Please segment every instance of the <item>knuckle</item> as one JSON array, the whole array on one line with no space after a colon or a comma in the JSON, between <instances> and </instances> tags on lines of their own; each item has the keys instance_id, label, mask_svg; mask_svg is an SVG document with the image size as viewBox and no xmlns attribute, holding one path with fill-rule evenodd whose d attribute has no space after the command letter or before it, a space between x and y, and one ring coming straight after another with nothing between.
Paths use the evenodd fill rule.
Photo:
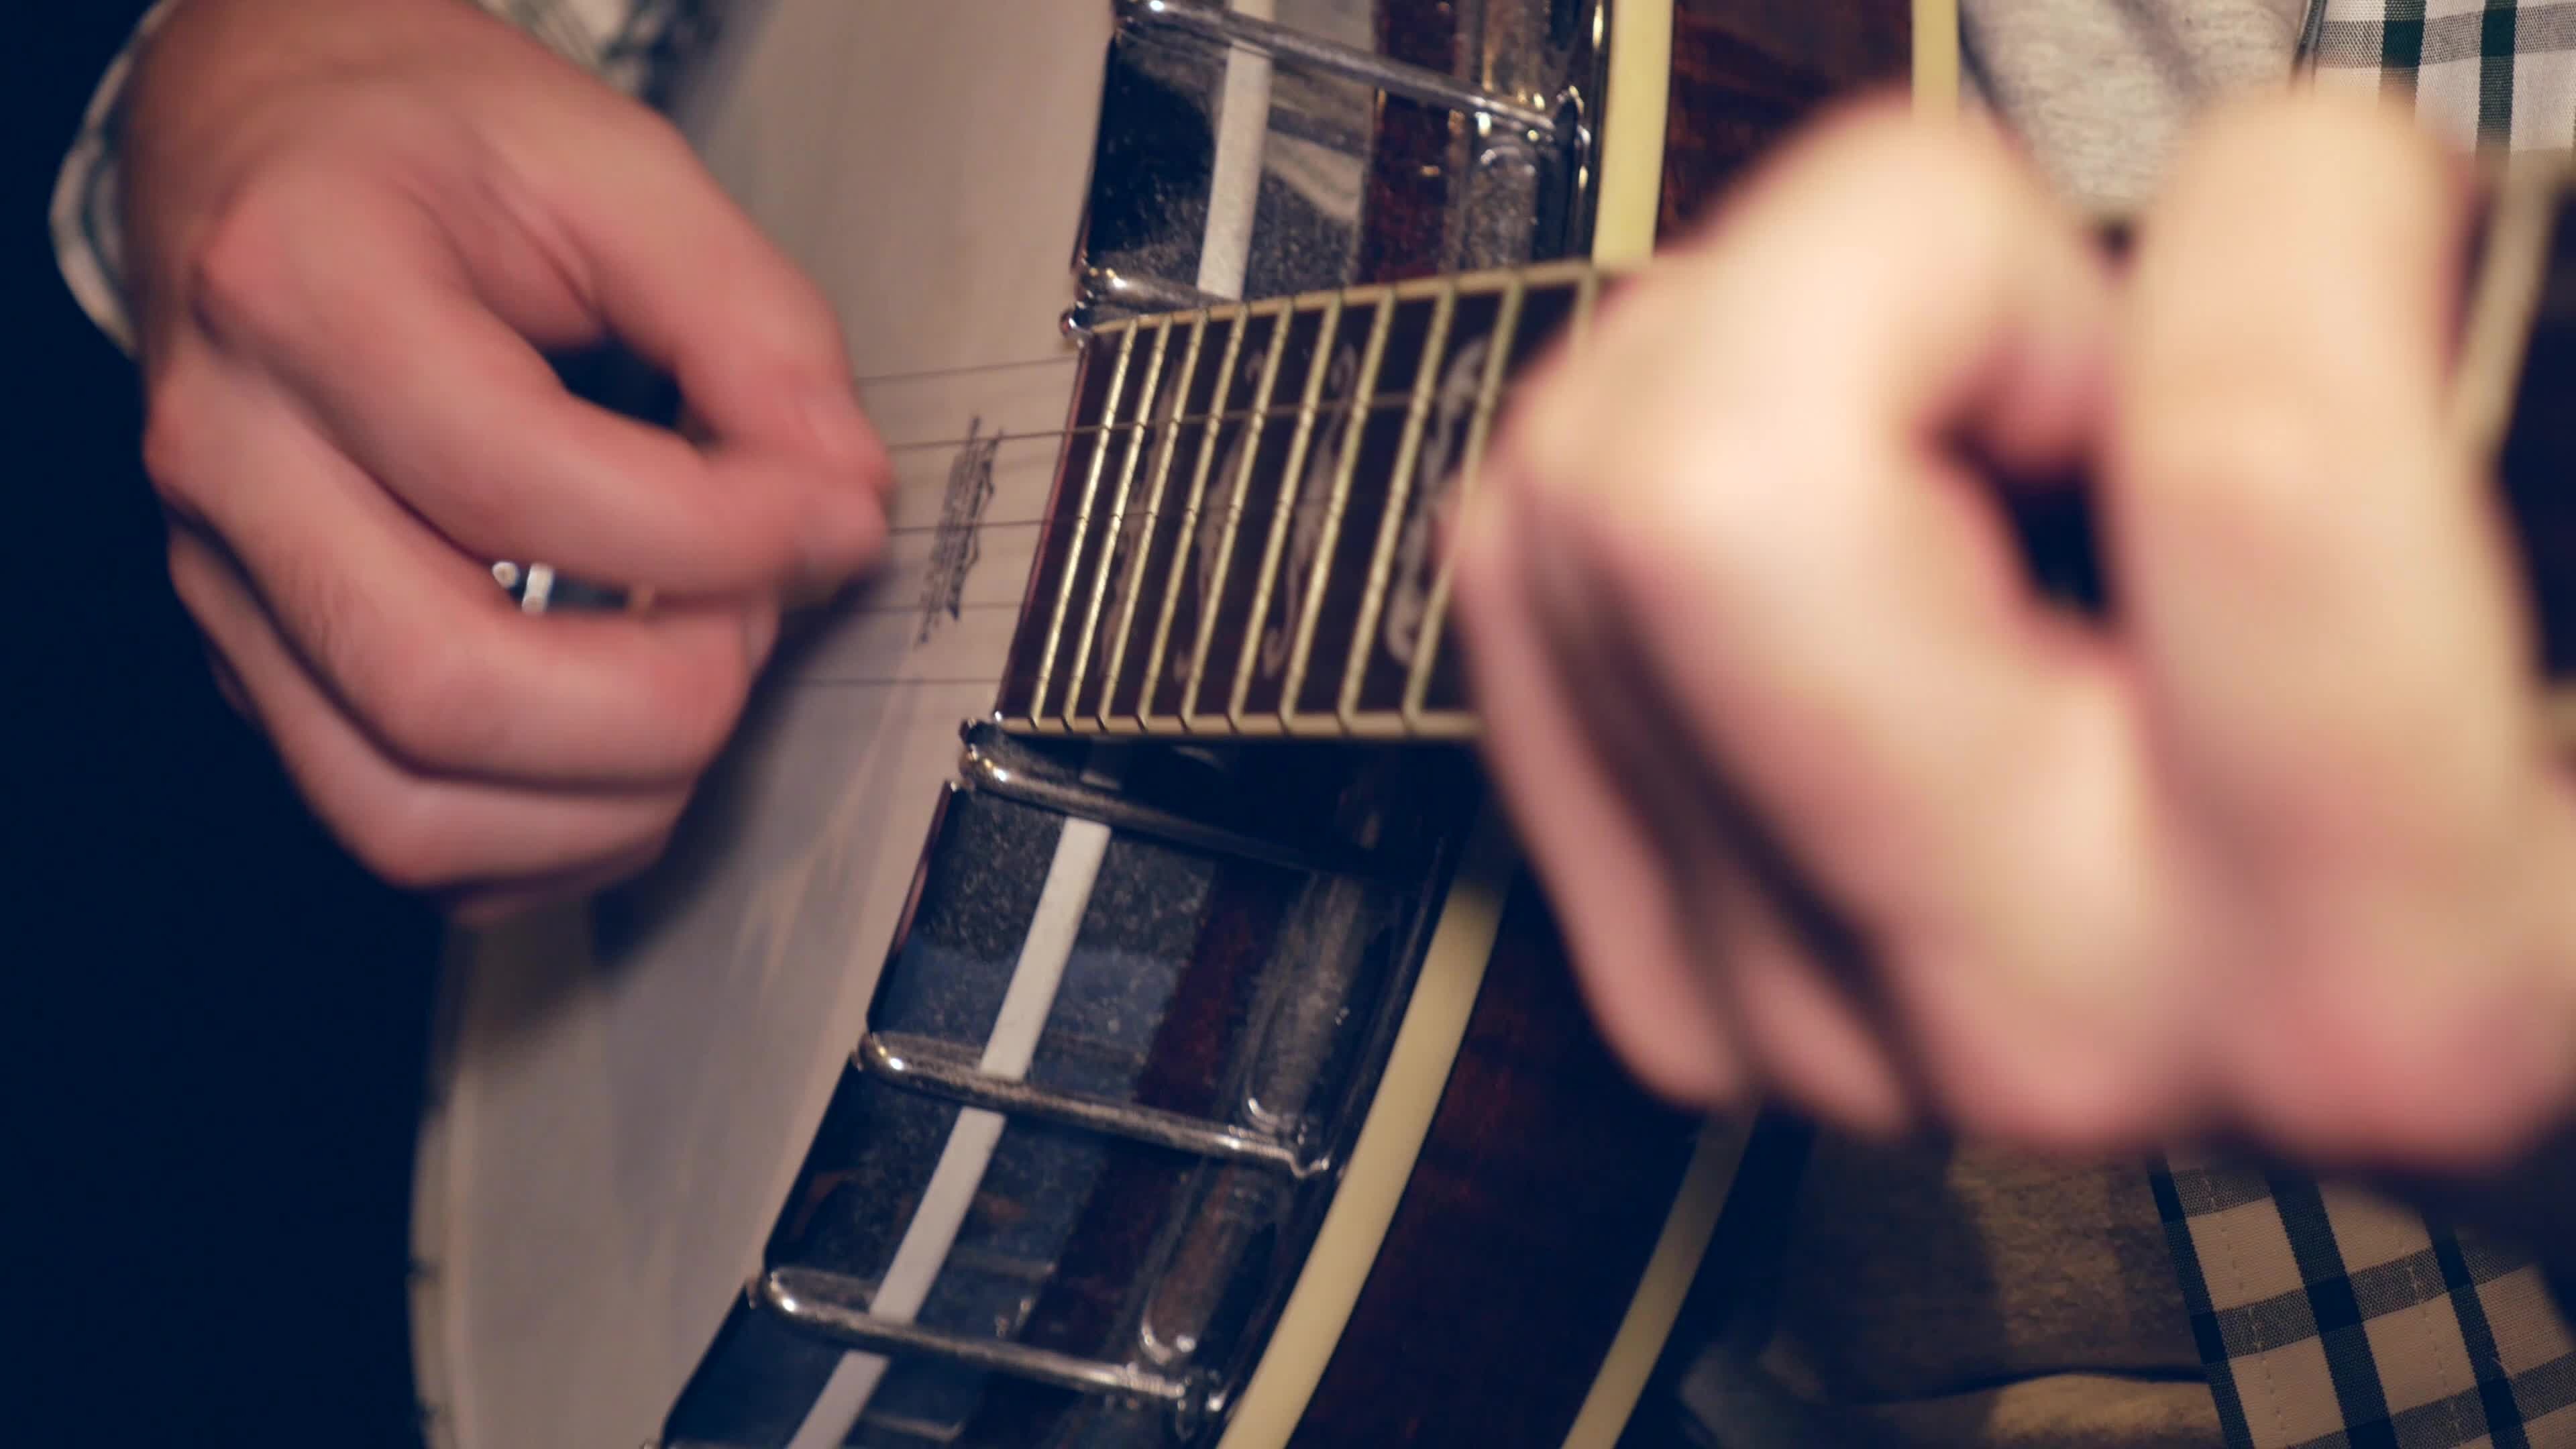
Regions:
<instances>
[{"instance_id":1,"label":"knuckle","mask_svg":"<svg viewBox=\"0 0 2576 1449\"><path fill-rule=\"evenodd\" d=\"M883 491L891 481L892 457L875 429L853 410L851 415L814 428L817 459L831 485L838 487L861 485L870 496Z\"/></svg>"},{"instance_id":2,"label":"knuckle","mask_svg":"<svg viewBox=\"0 0 2576 1449\"><path fill-rule=\"evenodd\" d=\"M433 467L402 483L405 501L435 514L440 527L464 547L484 553L510 556L525 552L528 539L544 536L543 522L554 492L544 487L514 486L452 438Z\"/></svg>"},{"instance_id":3,"label":"knuckle","mask_svg":"<svg viewBox=\"0 0 2576 1449\"><path fill-rule=\"evenodd\" d=\"M200 325L215 336L260 336L272 331L294 288L294 233L268 186L252 186L225 203L197 241L185 265L185 291Z\"/></svg>"},{"instance_id":4,"label":"knuckle","mask_svg":"<svg viewBox=\"0 0 2576 1449\"><path fill-rule=\"evenodd\" d=\"M682 178L714 192L703 157L680 124L657 110L619 97L596 115L598 139L603 153L618 155L646 173L662 179Z\"/></svg>"},{"instance_id":5,"label":"knuckle","mask_svg":"<svg viewBox=\"0 0 2576 1449\"><path fill-rule=\"evenodd\" d=\"M1616 1027L1608 1030L1614 1050L1646 1092L1664 1101L1681 1107L1706 1108L1720 1105L1730 1094L1733 1084L1715 1044L1694 1034L1622 1017Z\"/></svg>"},{"instance_id":6,"label":"knuckle","mask_svg":"<svg viewBox=\"0 0 2576 1449\"><path fill-rule=\"evenodd\" d=\"M2316 509L2332 498L2337 480L2350 477L2353 462L2311 409L2265 390L2214 386L2159 406L2151 421L2126 428L2116 450L2117 466L2166 533L2216 555L2216 564L2251 570L2242 577L2263 579L2310 527Z\"/></svg>"},{"instance_id":7,"label":"knuckle","mask_svg":"<svg viewBox=\"0 0 2576 1449\"><path fill-rule=\"evenodd\" d=\"M1895 109L1859 118L1848 135L1854 159L1867 174L1857 177L1872 189L1895 187L1903 201L1918 201L1943 213L1975 212L1996 193L2021 185L2022 169L1996 133L1985 127L1925 120L1906 109Z\"/></svg>"},{"instance_id":8,"label":"knuckle","mask_svg":"<svg viewBox=\"0 0 2576 1449\"><path fill-rule=\"evenodd\" d=\"M1864 109L1827 128L1812 162L1816 186L1832 191L1827 200L1851 243L1885 254L1887 224L1902 219L1909 253L1931 252L1935 260L1964 241L1990 246L2004 220L2029 214L2036 189L2024 165L1992 128L1920 117L1898 107L1880 110Z\"/></svg>"},{"instance_id":9,"label":"knuckle","mask_svg":"<svg viewBox=\"0 0 2576 1449\"><path fill-rule=\"evenodd\" d=\"M411 769L434 773L490 758L502 728L490 673L471 650L434 631L393 626L336 628L325 622L317 646L355 714L391 756ZM323 610L316 616L348 623L359 616L355 610Z\"/></svg>"},{"instance_id":10,"label":"knuckle","mask_svg":"<svg viewBox=\"0 0 2576 1449\"><path fill-rule=\"evenodd\" d=\"M1550 410L1534 409L1518 418L1509 436L1499 440L1480 462L1473 486L1476 496L1470 500L1475 507L1523 511L1534 501L1578 496L1586 487L1581 471L1585 462L1563 434L1560 416Z\"/></svg>"},{"instance_id":11,"label":"knuckle","mask_svg":"<svg viewBox=\"0 0 2576 1449\"><path fill-rule=\"evenodd\" d=\"M2010 971L1994 971L1989 964L2014 954L1999 945L1962 956L1946 953L1900 966L1902 1006L1920 1041L1922 1068L1945 1116L1971 1131L2032 1150L2091 1154L2124 1149L2176 1120L2184 1103L2157 1030L2145 1024L2163 1014L2142 1001L2141 983L2122 975L2083 980L2083 968L2064 958L2038 958Z\"/></svg>"},{"instance_id":12,"label":"knuckle","mask_svg":"<svg viewBox=\"0 0 2576 1449\"><path fill-rule=\"evenodd\" d=\"M756 667L747 639L741 651L678 672L664 690L663 718L681 772L693 777L711 765L728 743L748 697L751 675Z\"/></svg>"},{"instance_id":13,"label":"knuckle","mask_svg":"<svg viewBox=\"0 0 2576 1449\"><path fill-rule=\"evenodd\" d=\"M490 757L498 734L498 719L486 705L485 681L479 669L443 660L425 669L390 671L384 691L383 728L394 755L415 768L432 769L468 765Z\"/></svg>"},{"instance_id":14,"label":"knuckle","mask_svg":"<svg viewBox=\"0 0 2576 1449\"><path fill-rule=\"evenodd\" d=\"M848 338L829 296L811 274L763 234L725 197L711 203L724 209L725 232L740 255L728 279L730 311L738 320L737 346L744 351L748 365L780 369L785 383L808 394L830 394L849 373Z\"/></svg>"},{"instance_id":15,"label":"knuckle","mask_svg":"<svg viewBox=\"0 0 2576 1449\"><path fill-rule=\"evenodd\" d=\"M1671 419L1657 396L1616 393L1594 384L1590 373L1570 370L1540 382L1487 473L1505 490L1557 520L1602 518L1601 505L1616 502L1622 515L1695 500L1701 476L1724 477L1731 471L1709 460L1711 452L1732 452L1735 440L1709 417Z\"/></svg>"},{"instance_id":16,"label":"knuckle","mask_svg":"<svg viewBox=\"0 0 2576 1449\"><path fill-rule=\"evenodd\" d=\"M701 163L698 154L681 126L662 113L649 107L620 104L614 113L636 148L650 159L665 164L696 169Z\"/></svg>"},{"instance_id":17,"label":"knuckle","mask_svg":"<svg viewBox=\"0 0 2576 1449\"><path fill-rule=\"evenodd\" d=\"M602 887L628 882L659 865L670 852L678 829L678 819L688 798L684 793L677 796L657 822L638 831L633 842L606 858L598 872Z\"/></svg>"},{"instance_id":18,"label":"knuckle","mask_svg":"<svg viewBox=\"0 0 2576 1449\"><path fill-rule=\"evenodd\" d=\"M1954 1117L1972 1131L2042 1152L2094 1154L2118 1150L2135 1142L2151 1128L2154 1098L2136 1072L2114 1055L2070 1051L1998 1050L1974 1072L1949 1074Z\"/></svg>"},{"instance_id":19,"label":"knuckle","mask_svg":"<svg viewBox=\"0 0 2576 1449\"><path fill-rule=\"evenodd\" d=\"M2437 181L2448 169L2442 144L2401 109L2380 99L2327 92L2248 93L2219 100L2186 137L2174 164L2173 188L2177 190L2222 176L2269 189L2279 187L2285 178L2310 179L2330 185L2349 181L2355 165L2372 163L2412 170L2420 181Z\"/></svg>"},{"instance_id":20,"label":"knuckle","mask_svg":"<svg viewBox=\"0 0 2576 1449\"><path fill-rule=\"evenodd\" d=\"M201 518L209 511L211 479L207 475L210 458L206 417L190 367L182 363L154 383L148 392L144 426L140 440L140 461L156 498L166 507L188 518Z\"/></svg>"},{"instance_id":21,"label":"knuckle","mask_svg":"<svg viewBox=\"0 0 2576 1449\"><path fill-rule=\"evenodd\" d=\"M1836 103L1760 167L1732 204L1718 204L1698 240L1721 243L1738 218L1775 208L1802 208L1827 199L1837 205L1859 198L1878 215L1925 220L1976 211L2007 179L2019 175L2020 166L1992 128L1925 118L1901 98L1881 96Z\"/></svg>"},{"instance_id":22,"label":"knuckle","mask_svg":"<svg viewBox=\"0 0 2576 1449\"><path fill-rule=\"evenodd\" d=\"M1721 1029L1688 1002L1677 1000L1653 983L1686 980L1693 968L1686 962L1665 962L1666 971L1610 946L1622 934L1609 927L1598 906L1566 893L1563 924L1573 975L1590 1023L1600 1041L1643 1089L1665 1102L1688 1107L1712 1107L1725 1101L1738 1088L1729 1045Z\"/></svg>"},{"instance_id":23,"label":"knuckle","mask_svg":"<svg viewBox=\"0 0 2576 1449\"><path fill-rule=\"evenodd\" d=\"M199 625L201 632L206 630L211 621L216 603L215 565L202 544L174 529L168 538L165 552L167 569L177 601Z\"/></svg>"},{"instance_id":24,"label":"knuckle","mask_svg":"<svg viewBox=\"0 0 2576 1449\"><path fill-rule=\"evenodd\" d=\"M193 447L184 437L184 428L156 416L146 427L143 443L143 467L154 498L163 508L183 518L196 519L204 517L208 510L204 476L192 457Z\"/></svg>"},{"instance_id":25,"label":"knuckle","mask_svg":"<svg viewBox=\"0 0 2576 1449\"><path fill-rule=\"evenodd\" d=\"M2295 1152L2328 1161L2381 1163L2440 1170L2475 1170L2499 1164L2551 1120L2567 1087L2565 1053L2534 1024L2547 1018L2518 1008L2517 999L2455 980L2435 992L2389 989L2381 964L2346 957L2332 962L2306 962L2271 1031L2251 1048L2255 1059L2239 1064L2251 1115L2265 1133Z\"/></svg>"}]
</instances>

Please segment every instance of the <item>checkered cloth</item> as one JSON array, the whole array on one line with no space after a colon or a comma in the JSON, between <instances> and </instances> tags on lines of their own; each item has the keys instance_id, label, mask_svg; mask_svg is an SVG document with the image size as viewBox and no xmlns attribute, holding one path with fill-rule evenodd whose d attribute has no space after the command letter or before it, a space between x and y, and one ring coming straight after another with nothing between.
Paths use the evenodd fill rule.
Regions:
<instances>
[{"instance_id":1,"label":"checkered cloth","mask_svg":"<svg viewBox=\"0 0 2576 1449\"><path fill-rule=\"evenodd\" d=\"M2576 1348L2535 1263L2358 1189L2279 1173L2175 1160L2151 1180L2230 1449L2451 1449L2455 1446L2576 1446ZM2576 0L2312 0L2301 46L2302 70L2318 87L2410 96L2419 120L2434 133L2479 150L2564 151L2576 145ZM702 42L725 0L477 0L622 89L651 101L690 48ZM102 82L63 170L52 215L59 259L74 293L111 337L129 337L119 281L115 165L118 108L129 59L121 56Z\"/></svg>"},{"instance_id":2,"label":"checkered cloth","mask_svg":"<svg viewBox=\"0 0 2576 1449\"><path fill-rule=\"evenodd\" d=\"M2311 6L2303 47L2319 87L2412 97L2418 119L2448 139L2489 150L2564 151L2576 145L2576 3L2532 3L2528 0L2324 0Z\"/></svg>"},{"instance_id":3,"label":"checkered cloth","mask_svg":"<svg viewBox=\"0 0 2576 1449\"><path fill-rule=\"evenodd\" d=\"M2230 1449L2434 1449L2576 1445L2576 1346L2538 1268L2528 1258L2359 1188L2241 1166L2175 1161L2153 1176L2155 1195Z\"/></svg>"}]
</instances>

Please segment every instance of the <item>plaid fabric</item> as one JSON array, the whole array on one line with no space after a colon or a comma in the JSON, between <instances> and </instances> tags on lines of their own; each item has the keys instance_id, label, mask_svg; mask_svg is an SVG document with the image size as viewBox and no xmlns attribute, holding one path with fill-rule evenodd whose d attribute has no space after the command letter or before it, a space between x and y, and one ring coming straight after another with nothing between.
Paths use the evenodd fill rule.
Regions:
<instances>
[{"instance_id":1,"label":"plaid fabric","mask_svg":"<svg viewBox=\"0 0 2576 1449\"><path fill-rule=\"evenodd\" d=\"M2315 0L2303 42L2311 73L2320 89L2354 90L2411 98L2418 120L2449 140L2488 151L2555 152L2576 147L2576 2L2529 0Z\"/></svg>"},{"instance_id":2,"label":"plaid fabric","mask_svg":"<svg viewBox=\"0 0 2576 1449\"><path fill-rule=\"evenodd\" d=\"M2150 1178L2229 1449L2452 1449L2456 1446L2539 1449L2576 1445L2576 1344L2539 1266L2529 1257L2406 1209L2362 1188L2253 1168L2172 1159ZM2576 3L2517 0L2312 0L2301 44L2300 71L2316 88L2404 98L2432 134L2484 153L2563 153L2576 146Z\"/></svg>"},{"instance_id":3,"label":"plaid fabric","mask_svg":"<svg viewBox=\"0 0 2576 1449\"><path fill-rule=\"evenodd\" d=\"M2425 1218L2362 1189L2236 1165L2174 1162L2153 1176L2155 1194L2229 1449L2440 1449L2476 1445L2508 1449L2576 1445L2576 1346L2536 1265L2475 1235Z\"/></svg>"},{"instance_id":4,"label":"plaid fabric","mask_svg":"<svg viewBox=\"0 0 2576 1449\"><path fill-rule=\"evenodd\" d=\"M49 213L58 264L70 289L94 322L121 346L132 347L131 326L123 293L117 143L125 85L138 46L158 25L175 0L156 0L98 85L60 173ZM476 0L483 8L515 23L566 58L627 93L657 104L670 77L709 34L723 0Z\"/></svg>"}]
</instances>

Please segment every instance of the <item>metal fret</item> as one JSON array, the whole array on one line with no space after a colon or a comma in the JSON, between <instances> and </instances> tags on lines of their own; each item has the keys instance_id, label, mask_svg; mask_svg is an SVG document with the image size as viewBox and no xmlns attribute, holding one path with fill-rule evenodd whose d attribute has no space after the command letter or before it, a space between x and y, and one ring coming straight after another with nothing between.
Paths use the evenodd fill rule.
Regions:
<instances>
[{"instance_id":1,"label":"metal fret","mask_svg":"<svg viewBox=\"0 0 2576 1449\"><path fill-rule=\"evenodd\" d=\"M1456 506L1462 513L1473 493L1505 372L1508 367L1524 293L1524 279L1514 275L1508 284L1492 330L1486 367L1469 428L1457 489ZM1444 642L1446 615L1454 565L1452 557L1444 553L1437 567L1425 609L1425 614L1403 701L1402 722L1407 733L1424 733L1428 724L1423 705L1438 653Z\"/></svg>"},{"instance_id":2,"label":"metal fret","mask_svg":"<svg viewBox=\"0 0 2576 1449\"><path fill-rule=\"evenodd\" d=\"M1194 540L1206 483L1215 463L1220 426L1249 316L1248 309L1236 308L1217 378L1216 389L1209 402L1205 437L1198 454L1176 539L1174 558L1155 627L1138 708L1138 726L1144 730L1154 727L1152 701L1161 680L1171 625L1188 571L1186 562ZM1176 713L1170 721L1177 725L1180 716Z\"/></svg>"},{"instance_id":3,"label":"metal fret","mask_svg":"<svg viewBox=\"0 0 2576 1449\"><path fill-rule=\"evenodd\" d=\"M1282 688L1279 715L1283 728L1296 733L1299 697L1311 654L1313 636L1324 605L1334 556L1370 410L1354 405L1346 430L1342 452L1325 511L1314 558L1309 567L1304 607L1295 623L1295 637ZM1397 305L1392 295L1379 304L1353 391L1354 399L1366 399L1372 393Z\"/></svg>"},{"instance_id":4,"label":"metal fret","mask_svg":"<svg viewBox=\"0 0 2576 1449\"><path fill-rule=\"evenodd\" d=\"M1601 281L1601 273L1596 269L1587 267L1580 270L1575 277L1575 300L1572 314L1566 325L1565 336L1570 342L1579 344L1587 337Z\"/></svg>"},{"instance_id":5,"label":"metal fret","mask_svg":"<svg viewBox=\"0 0 2576 1449\"><path fill-rule=\"evenodd\" d=\"M1068 430L1069 438L1098 434L1079 487L1066 490L1071 514L1045 521L1062 538L1062 570L1041 555L1043 641L1024 713L1016 683L1006 715L1013 727L1060 734L1466 738L1476 733L1476 717L1461 705L1447 622L1454 582L1446 555L1425 562L1414 550L1432 510L1465 505L1520 366L1551 340L1587 330L1606 272L1573 262L1353 288L1109 324L1095 342L1120 334L1101 420ZM1493 344L1466 381L1444 362L1470 330ZM1278 392L1291 347L1313 349L1293 401ZM1411 646L1374 637L1389 628L1401 571ZM1178 398L1165 407L1173 329L1186 326ZM1218 372L1202 383L1210 326L1230 327ZM1433 461L1433 412L1444 420L1439 479L1414 476ZM1373 506L1382 475L1387 498L1374 525L1350 514ZM1260 318L1275 319L1266 343L1243 335ZM1127 432L1127 454L1112 468L1110 436ZM1246 515L1268 508L1268 526L1248 535ZM1349 313L1375 309L1364 338ZM1145 358L1136 333L1155 329ZM1122 408L1152 415L1121 423ZM1290 435L1268 431L1293 416Z\"/></svg>"},{"instance_id":6,"label":"metal fret","mask_svg":"<svg viewBox=\"0 0 2576 1449\"><path fill-rule=\"evenodd\" d=\"M1079 693L1088 669L1094 633L1115 561L1116 544L1138 462L1149 430L1145 420L1158 386L1172 325L1167 318L1155 325L1155 342L1138 395L1140 403L1101 538L1099 569L1093 584L1073 656L1073 667L1064 690L1063 717L1066 729L1072 730Z\"/></svg>"},{"instance_id":7,"label":"metal fret","mask_svg":"<svg viewBox=\"0 0 2576 1449\"><path fill-rule=\"evenodd\" d=\"M1031 727L1041 730L1052 728L1044 718L1046 693L1079 568L1084 522L1087 518L1110 443L1111 431L1105 420L1114 418L1135 340L1135 329L1130 327L1121 331L1118 354L1102 405L1104 419L1066 545L1068 553L1051 621L1039 659L1029 710Z\"/></svg>"},{"instance_id":8,"label":"metal fret","mask_svg":"<svg viewBox=\"0 0 2576 1449\"><path fill-rule=\"evenodd\" d=\"M1357 706L1371 651L1370 640L1377 627L1398 540L1403 531L1423 429L1429 415L1432 396L1445 369L1444 360L1460 288L1454 279L1440 296L1420 360L1406 425L1389 484L1388 496L1350 644L1336 714L1345 732L1358 728Z\"/></svg>"},{"instance_id":9,"label":"metal fret","mask_svg":"<svg viewBox=\"0 0 2576 1449\"><path fill-rule=\"evenodd\" d=\"M1258 461L1261 432L1285 351L1293 310L1283 306L1279 311L1246 435L1242 443L1242 458L1215 553L1215 568L1201 590L1205 603L1193 647L1189 692L1181 702L1183 728L1197 731L1206 717L1195 708L1205 680L1216 614L1220 607L1253 471Z\"/></svg>"},{"instance_id":10,"label":"metal fret","mask_svg":"<svg viewBox=\"0 0 2576 1449\"><path fill-rule=\"evenodd\" d=\"M1118 623L1109 650L1097 718L1104 729L1114 728L1111 717L1113 698L1131 637L1145 570L1152 551L1152 533L1162 502L1174 446L1185 423L1189 392L1210 318L1204 310L1197 315L1178 375L1180 391L1176 399L1175 416L1167 423L1144 504L1144 520Z\"/></svg>"},{"instance_id":11,"label":"metal fret","mask_svg":"<svg viewBox=\"0 0 2576 1449\"><path fill-rule=\"evenodd\" d=\"M1336 330L1346 301L1342 294L1332 294L1325 302L1291 445L1285 461L1279 491L1237 663L1226 716L1228 726L1237 733L1245 733L1244 707L1260 646L1261 624L1266 614L1281 555L1292 522L1301 473L1325 379L1329 371Z\"/></svg>"}]
</instances>

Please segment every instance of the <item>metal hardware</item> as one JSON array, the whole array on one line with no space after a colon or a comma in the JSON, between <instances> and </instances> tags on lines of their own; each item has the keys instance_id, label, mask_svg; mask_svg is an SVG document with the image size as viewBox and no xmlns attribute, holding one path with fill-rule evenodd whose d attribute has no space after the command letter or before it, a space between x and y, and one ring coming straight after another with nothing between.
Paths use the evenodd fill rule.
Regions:
<instances>
[{"instance_id":1,"label":"metal hardware","mask_svg":"<svg viewBox=\"0 0 2576 1449\"><path fill-rule=\"evenodd\" d=\"M598 611L643 610L651 604L650 590L628 591L569 578L543 562L523 564L513 561L498 561L489 568L495 583L515 600L524 614L541 615L555 610L574 609Z\"/></svg>"},{"instance_id":2,"label":"metal hardware","mask_svg":"<svg viewBox=\"0 0 2576 1449\"><path fill-rule=\"evenodd\" d=\"M1221 308L1231 305L1229 300L1165 278L1126 273L1107 267L1089 266L1080 268L1076 275L1077 302L1064 313L1063 324L1068 336L1086 334L1104 322L1137 316Z\"/></svg>"},{"instance_id":3,"label":"metal hardware","mask_svg":"<svg viewBox=\"0 0 2576 1449\"><path fill-rule=\"evenodd\" d=\"M1196 849L1315 872L1376 878L1400 872L1400 864L1359 848L1326 842L1268 838L1188 817L1044 768L1036 756L1012 744L997 725L987 722L966 725L959 769L966 787Z\"/></svg>"},{"instance_id":4,"label":"metal hardware","mask_svg":"<svg viewBox=\"0 0 2576 1449\"><path fill-rule=\"evenodd\" d=\"M1498 94L1439 72L1350 47L1224 8L1185 0L1119 0L1120 23L1132 29L1169 31L1208 41L1254 49L1278 59L1365 84L1382 92L1470 114L1487 116L1551 142L1558 138L1558 122L1553 115L1521 100Z\"/></svg>"},{"instance_id":5,"label":"metal hardware","mask_svg":"<svg viewBox=\"0 0 2576 1449\"><path fill-rule=\"evenodd\" d=\"M775 1313L795 1327L863 1350L932 1356L972 1368L1095 1395L1152 1401L1171 1408L1186 1439L1206 1410L1207 1390L1195 1376L1173 1376L1135 1365L1089 1359L1003 1340L941 1331L868 1313L866 1286L857 1280L820 1270L784 1267L767 1271L749 1287L753 1306Z\"/></svg>"},{"instance_id":6,"label":"metal hardware","mask_svg":"<svg viewBox=\"0 0 2576 1449\"><path fill-rule=\"evenodd\" d=\"M1211 0L1120 0L1089 189L1073 267L1116 274L1123 296L1093 295L1094 277L1062 321L1075 336L1116 318L1131 297L1150 311L1182 310L1196 291L1252 300L1330 291L1382 278L1371 246L1370 178L1384 164L1436 182L1438 216L1411 244L1426 251L1409 265L1448 274L1515 267L1581 254L1589 239L1596 177L1592 135L1606 78L1606 0L1447 0L1439 7L1455 45L1448 52L1395 49L1380 32L1371 0L1279 0L1258 20ZM1379 153L1388 101L1449 112L1448 140L1397 161Z\"/></svg>"},{"instance_id":7,"label":"metal hardware","mask_svg":"<svg viewBox=\"0 0 2576 1449\"><path fill-rule=\"evenodd\" d=\"M1006 1115L1051 1121L1102 1134L1208 1157L1261 1164L1302 1180L1328 1170L1327 1162L1303 1158L1291 1143L1258 1131L1087 1094L1051 1089L978 1071L954 1048L928 1037L870 1031L852 1057L859 1071L906 1089Z\"/></svg>"}]
</instances>

